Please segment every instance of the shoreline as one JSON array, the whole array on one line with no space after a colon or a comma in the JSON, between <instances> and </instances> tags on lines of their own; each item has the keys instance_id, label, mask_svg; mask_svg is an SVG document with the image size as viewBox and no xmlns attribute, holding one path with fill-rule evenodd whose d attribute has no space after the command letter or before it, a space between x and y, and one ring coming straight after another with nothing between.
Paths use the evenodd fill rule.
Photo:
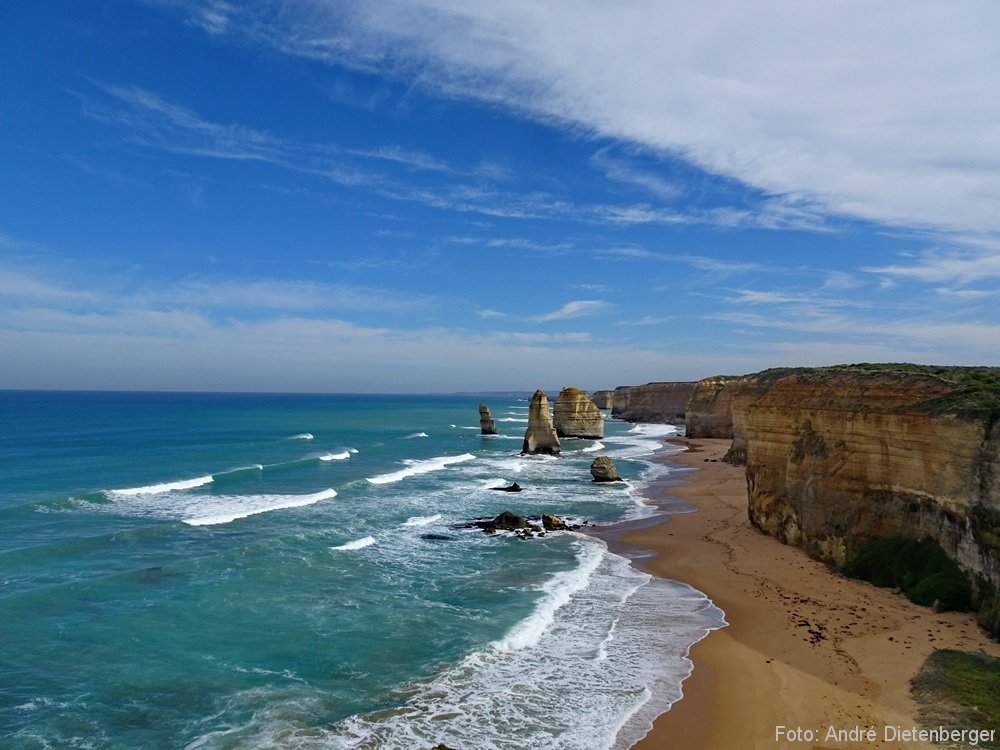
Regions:
<instances>
[{"instance_id":1,"label":"shoreline","mask_svg":"<svg viewBox=\"0 0 1000 750\"><path fill-rule=\"evenodd\" d=\"M929 748L938 746L893 737L891 727L919 727L908 683L934 649L951 648L1000 656L1000 645L986 638L970 613L935 613L885 589L843 577L828 566L754 529L747 519L744 471L719 460L730 445L729 439L670 439L685 452L660 454L653 459L670 463L675 470L643 491L653 506L667 505L674 513L598 533L611 547L621 547L637 567L658 576L684 582L705 593L724 613L728 626L711 632L688 652L695 669L682 685L683 697L657 718L647 735L633 746L633 750L729 750L733 748ZM877 739L859 741L848 732L874 728ZM815 732L810 742L789 734L798 728ZM697 511L676 513L680 502L692 505Z\"/></svg>"}]
</instances>

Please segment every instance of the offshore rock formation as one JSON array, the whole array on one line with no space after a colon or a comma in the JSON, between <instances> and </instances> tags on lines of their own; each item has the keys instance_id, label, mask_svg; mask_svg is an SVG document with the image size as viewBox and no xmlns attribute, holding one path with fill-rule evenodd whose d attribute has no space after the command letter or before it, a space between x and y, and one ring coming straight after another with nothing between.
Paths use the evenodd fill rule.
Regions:
<instances>
[{"instance_id":1,"label":"offshore rock formation","mask_svg":"<svg viewBox=\"0 0 1000 750\"><path fill-rule=\"evenodd\" d=\"M574 387L563 388L554 404L552 421L558 437L573 437L593 439L603 438L604 434L604 420L601 412L584 391Z\"/></svg>"},{"instance_id":2,"label":"offshore rock formation","mask_svg":"<svg viewBox=\"0 0 1000 750\"><path fill-rule=\"evenodd\" d=\"M528 426L525 433L522 450L522 454L543 454L558 455L562 450L549 411L549 403L547 395L541 390L536 390L532 397L529 407L528 420Z\"/></svg>"},{"instance_id":3,"label":"offshore rock formation","mask_svg":"<svg viewBox=\"0 0 1000 750\"><path fill-rule=\"evenodd\" d=\"M654 423L683 423L688 402L694 390L696 382L655 382L642 385L617 387L613 393L612 416L628 421Z\"/></svg>"},{"instance_id":4,"label":"offshore rock formation","mask_svg":"<svg viewBox=\"0 0 1000 750\"><path fill-rule=\"evenodd\" d=\"M481 434L486 435L497 435L496 426L488 405L484 404L480 404L479 407Z\"/></svg>"},{"instance_id":5,"label":"offshore rock formation","mask_svg":"<svg viewBox=\"0 0 1000 750\"><path fill-rule=\"evenodd\" d=\"M841 367L766 371L724 383L715 404L731 399L733 456L746 462L750 522L786 543L800 546L813 556L840 566L850 560L871 539L897 536L915 539L930 537L967 573L981 607L996 607L996 591L1000 586L1000 368L936 368L899 365L863 365Z\"/></svg>"},{"instance_id":6,"label":"offshore rock formation","mask_svg":"<svg viewBox=\"0 0 1000 750\"><path fill-rule=\"evenodd\" d=\"M606 456L600 456L595 458L591 465L590 470L594 482L610 482L623 481L617 472L616 466L611 458Z\"/></svg>"},{"instance_id":7,"label":"offshore rock formation","mask_svg":"<svg viewBox=\"0 0 1000 750\"><path fill-rule=\"evenodd\" d=\"M591 394L591 399L595 405L602 410L610 410L613 405L613 400L614 392L610 390L599 390Z\"/></svg>"}]
</instances>

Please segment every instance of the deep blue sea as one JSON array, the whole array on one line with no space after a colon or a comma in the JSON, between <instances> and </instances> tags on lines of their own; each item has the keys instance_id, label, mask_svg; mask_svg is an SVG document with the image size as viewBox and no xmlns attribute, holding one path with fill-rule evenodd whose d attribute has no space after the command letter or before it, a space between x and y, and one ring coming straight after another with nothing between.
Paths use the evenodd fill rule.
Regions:
<instances>
[{"instance_id":1,"label":"deep blue sea","mask_svg":"<svg viewBox=\"0 0 1000 750\"><path fill-rule=\"evenodd\" d=\"M648 462L672 427L607 421L604 441L565 439L560 458L519 456L529 406L525 395L413 396L0 392L0 748L384 748L420 750L442 742L458 750L627 748L646 732L652 719L678 697L689 646L722 623L720 610L689 586L650 578L594 538L566 531L527 541L458 526L508 509L528 517L548 513L603 524L650 513L638 490L665 466ZM588 467L596 455L613 456L626 484L592 484ZM479 435L478 403L490 404L500 436ZM517 495L488 488L517 481L525 490Z\"/></svg>"}]
</instances>

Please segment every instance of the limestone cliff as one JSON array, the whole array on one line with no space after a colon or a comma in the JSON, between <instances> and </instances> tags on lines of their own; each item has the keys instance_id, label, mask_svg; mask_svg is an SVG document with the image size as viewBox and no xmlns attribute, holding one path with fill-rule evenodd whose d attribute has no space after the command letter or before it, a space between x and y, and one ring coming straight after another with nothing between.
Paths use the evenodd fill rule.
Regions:
<instances>
[{"instance_id":1,"label":"limestone cliff","mask_svg":"<svg viewBox=\"0 0 1000 750\"><path fill-rule=\"evenodd\" d=\"M660 423L682 423L688 402L696 384L692 382L656 382L643 385L617 387L613 393L612 416L626 421Z\"/></svg>"},{"instance_id":2,"label":"limestone cliff","mask_svg":"<svg viewBox=\"0 0 1000 750\"><path fill-rule=\"evenodd\" d=\"M548 397L543 390L536 390L529 405L528 424L523 441L522 454L548 454L557 455L562 451L550 414Z\"/></svg>"},{"instance_id":3,"label":"limestone cliff","mask_svg":"<svg viewBox=\"0 0 1000 750\"><path fill-rule=\"evenodd\" d=\"M486 435L495 435L497 434L495 422L487 404L480 404L479 407L481 434Z\"/></svg>"},{"instance_id":4,"label":"limestone cliff","mask_svg":"<svg viewBox=\"0 0 1000 750\"><path fill-rule=\"evenodd\" d=\"M613 405L613 398L614 392L610 390L599 390L591 393L591 399L598 408L604 410L610 410Z\"/></svg>"},{"instance_id":5,"label":"limestone cliff","mask_svg":"<svg viewBox=\"0 0 1000 750\"><path fill-rule=\"evenodd\" d=\"M732 403L737 384L745 379L741 376L715 376L700 380L695 385L685 411L685 434L692 438L713 438L732 439Z\"/></svg>"},{"instance_id":6,"label":"limestone cliff","mask_svg":"<svg viewBox=\"0 0 1000 750\"><path fill-rule=\"evenodd\" d=\"M722 391L730 387L733 440L732 454L745 458L750 521L760 529L819 558L839 565L852 558L869 539L896 536L912 538L932 537L982 587L1000 586L1000 368L942 368L868 365L846 367L766 371L725 383Z\"/></svg>"},{"instance_id":7,"label":"limestone cliff","mask_svg":"<svg viewBox=\"0 0 1000 750\"><path fill-rule=\"evenodd\" d=\"M584 391L574 387L568 387L562 389L554 404L553 411L553 424L558 437L574 437L594 439L602 438L604 434L604 420L601 412Z\"/></svg>"}]
</instances>

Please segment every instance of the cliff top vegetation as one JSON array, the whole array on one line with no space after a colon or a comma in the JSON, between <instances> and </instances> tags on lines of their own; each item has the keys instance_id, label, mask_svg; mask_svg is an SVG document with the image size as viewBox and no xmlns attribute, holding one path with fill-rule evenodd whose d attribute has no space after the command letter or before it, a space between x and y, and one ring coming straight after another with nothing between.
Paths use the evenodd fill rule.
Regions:
<instances>
[{"instance_id":1,"label":"cliff top vegetation","mask_svg":"<svg viewBox=\"0 0 1000 750\"><path fill-rule=\"evenodd\" d=\"M755 378L764 383L771 383L791 374L814 376L862 373L917 377L932 379L952 385L952 389L946 393L916 402L912 406L936 414L955 414L960 417L993 423L1000 419L1000 367L923 365L908 363L858 363L814 368L773 368L756 373Z\"/></svg>"}]
</instances>

